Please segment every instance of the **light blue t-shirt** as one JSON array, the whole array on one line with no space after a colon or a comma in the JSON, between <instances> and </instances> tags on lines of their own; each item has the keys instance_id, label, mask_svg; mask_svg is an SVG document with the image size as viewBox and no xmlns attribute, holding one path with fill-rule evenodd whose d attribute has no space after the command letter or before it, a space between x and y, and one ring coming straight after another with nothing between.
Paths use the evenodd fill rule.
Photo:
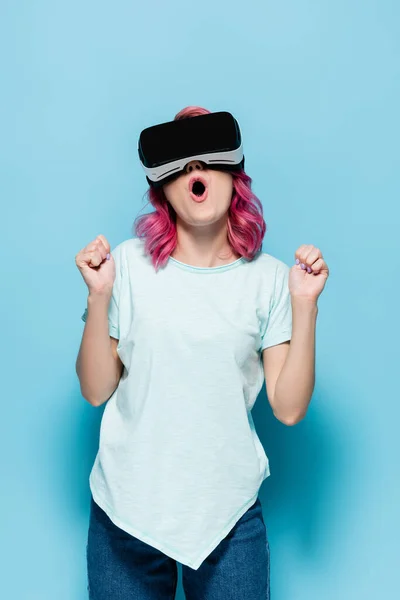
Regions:
<instances>
[{"instance_id":1,"label":"light blue t-shirt","mask_svg":"<svg viewBox=\"0 0 400 600\"><path fill-rule=\"evenodd\" d=\"M106 404L101 424L99 449L89 480L93 498L117 526L183 564L196 570L257 498L260 486L269 474L268 460L254 427L251 410L264 382L264 375L261 350L291 339L292 317L288 280L289 266L266 253L260 253L252 262L241 258L227 265L209 268L193 267L171 258L165 267L156 272L140 238L132 238L120 243L112 253L116 263L116 276L109 308L109 334L119 340L117 351L125 367L119 385Z\"/></svg>"}]
</instances>

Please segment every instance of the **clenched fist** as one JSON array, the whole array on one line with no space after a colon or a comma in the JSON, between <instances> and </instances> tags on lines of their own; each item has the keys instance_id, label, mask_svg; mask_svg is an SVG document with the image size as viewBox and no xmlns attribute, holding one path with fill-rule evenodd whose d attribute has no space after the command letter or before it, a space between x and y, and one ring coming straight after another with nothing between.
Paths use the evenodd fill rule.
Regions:
<instances>
[{"instance_id":1,"label":"clenched fist","mask_svg":"<svg viewBox=\"0 0 400 600\"><path fill-rule=\"evenodd\" d=\"M99 235L85 247L76 255L75 260L77 266L80 271L83 278L88 287L90 294L109 294L111 295L116 273L115 263L110 251L110 245L104 235Z\"/></svg>"}]
</instances>

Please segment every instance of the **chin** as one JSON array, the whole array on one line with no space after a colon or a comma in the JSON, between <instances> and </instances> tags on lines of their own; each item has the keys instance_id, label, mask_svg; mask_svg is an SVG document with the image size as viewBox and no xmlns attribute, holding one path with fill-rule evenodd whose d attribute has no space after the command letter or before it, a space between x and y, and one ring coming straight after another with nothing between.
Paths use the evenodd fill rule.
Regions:
<instances>
[{"instance_id":1,"label":"chin","mask_svg":"<svg viewBox=\"0 0 400 600\"><path fill-rule=\"evenodd\" d=\"M209 214L199 215L190 219L184 219L189 225L196 226L206 226L211 225L219 221L225 217L226 213L219 215L214 215L216 214L211 215Z\"/></svg>"}]
</instances>

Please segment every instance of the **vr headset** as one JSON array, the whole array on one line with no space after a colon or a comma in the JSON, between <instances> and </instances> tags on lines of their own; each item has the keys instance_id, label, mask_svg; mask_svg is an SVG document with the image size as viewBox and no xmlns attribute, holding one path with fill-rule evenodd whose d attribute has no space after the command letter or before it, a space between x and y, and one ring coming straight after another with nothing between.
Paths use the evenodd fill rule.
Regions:
<instances>
[{"instance_id":1,"label":"vr headset","mask_svg":"<svg viewBox=\"0 0 400 600\"><path fill-rule=\"evenodd\" d=\"M206 164L207 168L232 171L244 169L244 160L243 149L239 125L235 118L228 112L216 112L169 122L157 125L144 129L140 134L138 146L139 159L145 172L148 183L153 187L160 187L183 173L186 166L190 161L199 160Z\"/></svg>"}]
</instances>

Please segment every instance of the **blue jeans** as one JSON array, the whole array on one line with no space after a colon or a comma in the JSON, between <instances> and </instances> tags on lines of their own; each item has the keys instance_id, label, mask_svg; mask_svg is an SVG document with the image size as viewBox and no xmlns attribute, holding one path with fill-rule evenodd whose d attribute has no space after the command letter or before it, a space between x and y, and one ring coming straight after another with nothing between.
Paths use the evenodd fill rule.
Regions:
<instances>
[{"instance_id":1,"label":"blue jeans","mask_svg":"<svg viewBox=\"0 0 400 600\"><path fill-rule=\"evenodd\" d=\"M177 562L163 553L117 527L91 497L90 518L87 549L88 587L90 600L174 600L176 591L178 574ZM260 501L258 497L256 501L243 515L228 534L196 570L182 564L182 583L187 600L270 600L270 550Z\"/></svg>"}]
</instances>

